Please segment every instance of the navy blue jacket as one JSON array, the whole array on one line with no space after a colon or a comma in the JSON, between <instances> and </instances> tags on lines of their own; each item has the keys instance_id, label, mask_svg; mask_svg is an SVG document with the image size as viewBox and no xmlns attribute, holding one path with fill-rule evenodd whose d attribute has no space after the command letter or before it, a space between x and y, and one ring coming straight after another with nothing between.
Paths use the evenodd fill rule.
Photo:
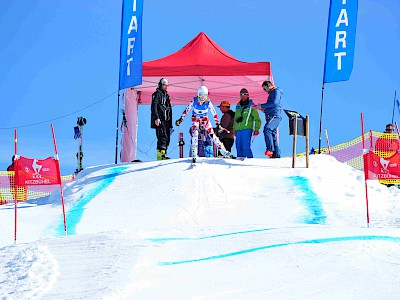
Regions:
<instances>
[{"instance_id":1,"label":"navy blue jacket","mask_svg":"<svg viewBox=\"0 0 400 300\"><path fill-rule=\"evenodd\" d=\"M272 91L271 91L269 95L266 103L262 104L261 105L261 109L262 108L265 114L266 118L268 118L268 116L274 116L281 117L282 107L282 102L281 104L283 94L282 90L279 88L277 88Z\"/></svg>"}]
</instances>

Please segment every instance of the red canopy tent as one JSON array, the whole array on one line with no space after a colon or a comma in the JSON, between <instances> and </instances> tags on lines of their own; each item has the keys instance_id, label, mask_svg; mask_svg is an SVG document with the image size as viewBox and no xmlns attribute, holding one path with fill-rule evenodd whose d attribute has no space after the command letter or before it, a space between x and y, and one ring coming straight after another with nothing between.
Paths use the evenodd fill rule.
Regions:
<instances>
[{"instance_id":1,"label":"red canopy tent","mask_svg":"<svg viewBox=\"0 0 400 300\"><path fill-rule=\"evenodd\" d=\"M266 95L261 87L261 83L265 80L272 80L272 74L269 62L243 62L238 60L215 43L205 33L201 32L190 42L180 50L165 57L143 63L143 84L139 86L134 87L134 90L141 91L141 104L151 104L151 95L155 90L161 77L166 77L169 81L169 86L168 91L172 99L172 104L187 104L195 96L200 85L205 85L209 89L211 102L215 103L225 100L229 100L233 103L239 101L239 92L241 88L246 87L249 91L251 99L257 103L266 100Z\"/></svg>"},{"instance_id":2,"label":"red canopy tent","mask_svg":"<svg viewBox=\"0 0 400 300\"><path fill-rule=\"evenodd\" d=\"M218 104L223 100L228 100L235 105L240 99L239 95L240 89L245 87L249 92L251 99L256 103L266 102L267 94L262 90L261 85L264 80L274 81L269 62L243 62L238 60L211 40L205 33L202 32L180 50L165 57L151 61L143 62L143 84L130 89L125 94L125 107L140 104L151 104L151 96L154 92L160 79L164 77L168 79L169 83L168 92L171 96L172 104L188 104L197 93L197 89L203 84L208 88L210 98L213 104ZM126 143L136 144L137 111L135 108L134 115L129 115L126 111L126 118L128 119L129 141L124 141L128 136L124 135L121 161L133 161L136 157L136 151ZM123 153L131 148L128 155Z\"/></svg>"}]
</instances>

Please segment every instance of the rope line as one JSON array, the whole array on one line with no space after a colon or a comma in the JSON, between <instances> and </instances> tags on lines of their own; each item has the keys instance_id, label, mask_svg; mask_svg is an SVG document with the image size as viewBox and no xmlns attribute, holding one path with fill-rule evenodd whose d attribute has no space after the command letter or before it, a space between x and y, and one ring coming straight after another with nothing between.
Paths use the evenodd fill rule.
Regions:
<instances>
[{"instance_id":1,"label":"rope line","mask_svg":"<svg viewBox=\"0 0 400 300\"><path fill-rule=\"evenodd\" d=\"M39 125L45 123L52 122L52 121L61 119L72 115L87 109L98 104L103 101L115 94L115 93L119 91L115 91L110 94L99 100L83 108L67 114L54 118L47 120L29 124L23 125L14 126L10 127L0 127L0 130L8 130L21 128L34 126Z\"/></svg>"}]
</instances>

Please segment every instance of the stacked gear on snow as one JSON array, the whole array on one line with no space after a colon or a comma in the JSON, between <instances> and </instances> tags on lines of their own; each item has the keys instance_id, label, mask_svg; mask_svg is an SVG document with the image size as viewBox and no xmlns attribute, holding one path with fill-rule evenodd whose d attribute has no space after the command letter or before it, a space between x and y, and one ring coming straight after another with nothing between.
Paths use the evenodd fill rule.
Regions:
<instances>
[{"instance_id":1,"label":"stacked gear on snow","mask_svg":"<svg viewBox=\"0 0 400 300\"><path fill-rule=\"evenodd\" d=\"M77 161L77 169L75 170L75 174L77 174L81 171L83 170L83 166L82 162L84 155L83 156L82 145L82 138L83 126L86 125L86 118L82 117L78 117L77 120L77 126L74 127L74 139L78 139L78 151L76 155Z\"/></svg>"}]
</instances>

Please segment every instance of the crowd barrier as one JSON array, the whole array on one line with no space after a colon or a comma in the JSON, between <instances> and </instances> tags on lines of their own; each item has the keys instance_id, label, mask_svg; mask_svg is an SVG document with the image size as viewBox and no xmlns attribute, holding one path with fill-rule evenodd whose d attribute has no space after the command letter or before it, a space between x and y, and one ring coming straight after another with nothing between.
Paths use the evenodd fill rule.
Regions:
<instances>
[{"instance_id":1,"label":"crowd barrier","mask_svg":"<svg viewBox=\"0 0 400 300\"><path fill-rule=\"evenodd\" d=\"M59 185L44 185L40 186L19 186L17 190L17 201L22 202L28 200L37 199L46 196L50 195L55 190L59 189ZM14 202L14 171L0 171L0 205ZM61 176L62 182L63 185L74 180L76 175L72 174L71 175Z\"/></svg>"},{"instance_id":2,"label":"crowd barrier","mask_svg":"<svg viewBox=\"0 0 400 300\"><path fill-rule=\"evenodd\" d=\"M362 136L360 136L350 141L329 148L321 148L321 153L330 155L339 161L359 170L364 171ZM17 194L17 201L20 202L27 200L35 199L49 195L54 191L59 188L57 185L46 185L42 186L24 186L18 187ZM14 202L14 187L12 183L14 182L14 172L4 171L0 171L0 204L4 204ZM374 149L375 154L383 158L387 158L395 154L392 152L381 151L377 145L377 140L383 136L384 132L371 131L364 134L365 144L368 149ZM396 179L388 179L386 180L379 180L381 183L388 184L400 185L400 180ZM63 184L70 182L75 179L74 173L70 175L61 176ZM393 135L393 140L397 139L397 135ZM297 156L304 156L306 153L301 153Z\"/></svg>"},{"instance_id":3,"label":"crowd barrier","mask_svg":"<svg viewBox=\"0 0 400 300\"><path fill-rule=\"evenodd\" d=\"M348 142L343 143L329 148L321 148L321 153L330 155L334 157L340 162L345 163L354 168L359 170L364 171L363 153L362 140L362 135ZM365 144L368 149L374 149L375 154L383 158L387 158L396 153L393 152L381 151L377 145L376 141L385 134L387 136L388 134L381 132L371 131L364 134ZM379 180L379 183L400 185L400 180L394 179L390 179L386 180ZM397 134L392 134L394 135L389 137L397 140ZM305 152L298 155L301 156L305 156Z\"/></svg>"}]
</instances>

